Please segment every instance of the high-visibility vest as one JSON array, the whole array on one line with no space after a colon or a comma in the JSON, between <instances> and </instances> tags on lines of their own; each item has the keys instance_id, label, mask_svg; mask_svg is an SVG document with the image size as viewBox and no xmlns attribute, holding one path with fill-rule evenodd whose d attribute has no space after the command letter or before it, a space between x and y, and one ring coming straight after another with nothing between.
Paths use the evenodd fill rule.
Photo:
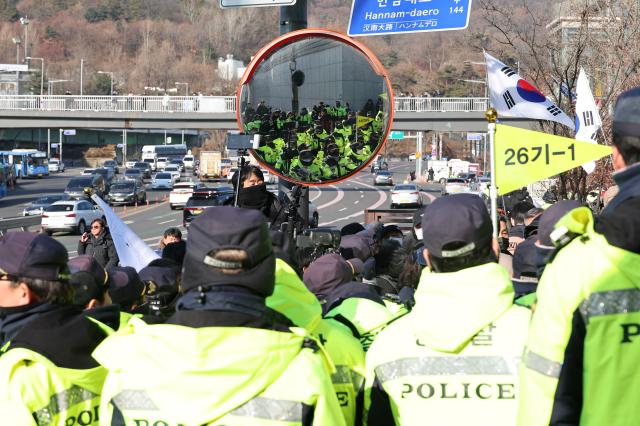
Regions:
<instances>
[{"instance_id":1,"label":"high-visibility vest","mask_svg":"<svg viewBox=\"0 0 640 426\"><path fill-rule=\"evenodd\" d=\"M331 376L331 381L339 403L344 418L347 425L360 424L359 419L362 413L362 396L364 392L364 386L365 364L364 353L358 341L349 333L343 330L330 321L321 318L322 309L318 299L306 287L292 268L281 259L276 259L276 282L273 294L267 300L267 306L283 314L289 318L297 325L305 328L314 335L323 346L334 365L336 370Z\"/></svg>"},{"instance_id":2,"label":"high-visibility vest","mask_svg":"<svg viewBox=\"0 0 640 426\"><path fill-rule=\"evenodd\" d=\"M306 331L296 328L286 332L238 327L212 327L194 328L168 324L148 325L133 318L129 328L107 337L94 353L94 357L109 370L103 389L100 410L100 424L198 425L207 424L232 425L303 425L313 418L313 425L345 425L329 376L334 369L319 345L315 345Z\"/></svg>"},{"instance_id":3,"label":"high-visibility vest","mask_svg":"<svg viewBox=\"0 0 640 426\"><path fill-rule=\"evenodd\" d=\"M637 372L640 355L640 255L610 245L604 236L595 232L593 215L587 207L581 207L570 212L556 224L556 231L566 230L576 238L560 249L551 263L547 265L537 288L537 302L521 367L521 395L518 425L549 425L565 362L565 354L569 344L581 352L582 364L577 366L574 358L566 368L582 368L576 374L581 383L574 383L582 400L574 398L571 412L573 420L581 425L636 425L640 416L640 407L637 402L640 376ZM576 346L575 339L580 339Z\"/></svg>"},{"instance_id":4,"label":"high-visibility vest","mask_svg":"<svg viewBox=\"0 0 640 426\"><path fill-rule=\"evenodd\" d=\"M23 348L15 348L7 351L0 359L0 425L52 425L56 426L79 425L99 425L99 408L102 390L107 372L102 366L89 369L71 369L58 367L47 358L39 353Z\"/></svg>"},{"instance_id":5,"label":"high-visibility vest","mask_svg":"<svg viewBox=\"0 0 640 426\"><path fill-rule=\"evenodd\" d=\"M389 398L396 425L422 425L437 424L460 425L497 425L512 426L516 419L518 387L517 367L521 356L530 315L530 310L514 305L477 335L459 353L445 353L430 349L427 342L423 342L412 333L411 322L417 320L410 313L392 323L378 335L367 355L367 388L376 380L381 384ZM367 399L367 409L371 402Z\"/></svg>"}]
</instances>

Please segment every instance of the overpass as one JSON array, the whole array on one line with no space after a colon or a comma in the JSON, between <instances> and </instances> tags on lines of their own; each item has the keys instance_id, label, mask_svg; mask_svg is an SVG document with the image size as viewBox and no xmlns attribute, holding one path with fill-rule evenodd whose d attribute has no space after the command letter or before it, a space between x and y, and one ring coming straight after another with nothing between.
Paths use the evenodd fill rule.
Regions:
<instances>
[{"instance_id":1,"label":"overpass","mask_svg":"<svg viewBox=\"0 0 640 426\"><path fill-rule=\"evenodd\" d=\"M25 96L21 95L13 96L0 96L0 128L10 129L27 128L91 128L114 129L203 129L236 130L236 96L174 96L170 97L156 96ZM484 115L488 105L488 98L445 98L423 97L394 97L394 130L458 132L486 132L487 125ZM532 128L538 120L504 118L503 123L525 128Z\"/></svg>"}]
</instances>

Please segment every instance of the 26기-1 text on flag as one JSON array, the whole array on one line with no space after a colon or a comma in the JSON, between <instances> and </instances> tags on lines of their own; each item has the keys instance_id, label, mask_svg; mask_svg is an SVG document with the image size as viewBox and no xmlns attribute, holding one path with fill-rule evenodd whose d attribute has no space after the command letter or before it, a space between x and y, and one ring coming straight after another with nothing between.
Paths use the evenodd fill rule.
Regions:
<instances>
[{"instance_id":1,"label":"26\uae30-1 text on flag","mask_svg":"<svg viewBox=\"0 0 640 426\"><path fill-rule=\"evenodd\" d=\"M587 162L601 158L611 154L612 150L610 146L599 145L564 137L497 124L495 135L495 165L496 183L500 196L529 184L577 167Z\"/></svg>"}]
</instances>

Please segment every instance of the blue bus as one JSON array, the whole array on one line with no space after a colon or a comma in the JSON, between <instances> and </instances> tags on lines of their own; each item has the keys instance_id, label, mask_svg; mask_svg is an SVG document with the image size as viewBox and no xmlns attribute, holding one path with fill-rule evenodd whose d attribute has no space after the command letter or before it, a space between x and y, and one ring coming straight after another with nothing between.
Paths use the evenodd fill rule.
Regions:
<instances>
[{"instance_id":1,"label":"blue bus","mask_svg":"<svg viewBox=\"0 0 640 426\"><path fill-rule=\"evenodd\" d=\"M0 156L0 199L6 196L7 192L7 187L8 181L7 176L9 175L9 171L11 168L11 166L2 162L2 158Z\"/></svg>"},{"instance_id":2,"label":"blue bus","mask_svg":"<svg viewBox=\"0 0 640 426\"><path fill-rule=\"evenodd\" d=\"M11 151L1 151L0 154L1 158L6 158L6 162L13 165L14 169L15 178L39 178L49 175L48 158L47 153L33 149L15 149Z\"/></svg>"}]
</instances>

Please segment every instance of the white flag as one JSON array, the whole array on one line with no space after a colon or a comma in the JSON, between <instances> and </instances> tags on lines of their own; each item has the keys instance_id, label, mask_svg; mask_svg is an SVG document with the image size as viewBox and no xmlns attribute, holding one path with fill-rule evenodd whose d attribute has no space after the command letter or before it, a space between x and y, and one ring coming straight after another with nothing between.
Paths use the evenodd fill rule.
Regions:
<instances>
[{"instance_id":1,"label":"white flag","mask_svg":"<svg viewBox=\"0 0 640 426\"><path fill-rule=\"evenodd\" d=\"M552 101L546 98L538 89L522 78L511 68L485 52L489 93L492 106L497 110L499 116L529 118L554 121L574 129L574 122Z\"/></svg>"},{"instance_id":2,"label":"white flag","mask_svg":"<svg viewBox=\"0 0 640 426\"><path fill-rule=\"evenodd\" d=\"M92 197L93 201L104 211L105 216L119 259L120 266L131 266L138 272L149 264L153 260L160 257L137 235L133 232L101 198L94 194Z\"/></svg>"},{"instance_id":3,"label":"white flag","mask_svg":"<svg viewBox=\"0 0 640 426\"><path fill-rule=\"evenodd\" d=\"M575 140L597 143L596 137L598 131L602 125L602 123L597 106L590 88L587 76L582 67L577 80L576 93L577 95L575 108L576 118L575 123L576 129ZM582 165L582 166L587 173L592 173L595 169L595 160Z\"/></svg>"}]
</instances>

